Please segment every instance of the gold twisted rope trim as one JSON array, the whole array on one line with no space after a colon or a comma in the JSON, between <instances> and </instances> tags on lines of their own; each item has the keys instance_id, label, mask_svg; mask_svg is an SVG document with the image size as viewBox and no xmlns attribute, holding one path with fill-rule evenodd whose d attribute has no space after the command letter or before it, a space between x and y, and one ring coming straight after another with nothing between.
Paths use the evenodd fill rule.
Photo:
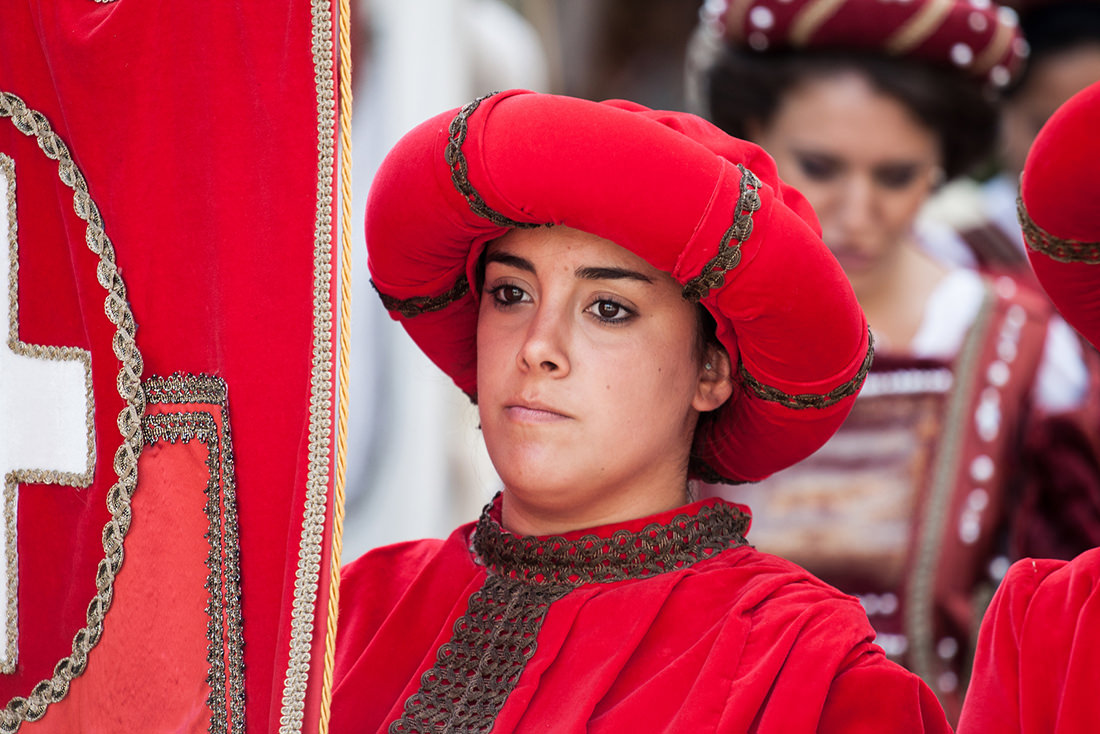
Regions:
<instances>
[{"instance_id":1,"label":"gold twisted rope trim","mask_svg":"<svg viewBox=\"0 0 1100 734\"><path fill-rule=\"evenodd\" d=\"M736 164L741 173L738 200L734 214L734 221L724 234L719 244L718 253L705 265L700 274L686 283L682 290L683 297L693 303L697 303L708 294L711 289L720 288L724 285L726 273L736 267L741 261L741 245L751 234L753 226L752 214L761 208L761 202L758 191L761 182L753 173L741 164Z\"/></svg>"},{"instance_id":2,"label":"gold twisted rope trim","mask_svg":"<svg viewBox=\"0 0 1100 734\"><path fill-rule=\"evenodd\" d=\"M47 157L58 162L58 176L63 183L73 190L73 204L76 215L86 223L85 240L90 250L99 257L97 279L106 292L105 314L116 329L112 342L113 350L121 365L116 381L117 389L125 404L117 419L122 441L115 454L113 467L118 479L107 493L107 507L112 517L103 529L102 540L105 556L99 563L96 575L97 592L88 605L85 626L74 634L71 654L58 660L51 678L40 681L27 697L14 696L0 713L0 734L16 732L23 722L41 719L50 704L59 702L67 695L71 681L85 671L89 653L99 641L105 617L113 598L113 583L123 563L123 544L131 523L131 498L137 484L137 461L143 447L141 419L145 409L145 400L140 380L144 362L135 342L136 325L129 307L125 285L116 263L114 247L104 230L103 220L89 192L86 180L74 161L66 145L54 131L43 114L28 108L19 96L0 91L0 117L8 117L19 132L35 139Z\"/></svg>"},{"instance_id":3,"label":"gold twisted rope trim","mask_svg":"<svg viewBox=\"0 0 1100 734\"><path fill-rule=\"evenodd\" d=\"M289 654L284 681L278 730L280 734L296 734L302 731L311 669L315 619L317 612L331 477L333 376L332 362L333 318L331 299L332 275L332 186L335 164L336 107L333 6L330 0L311 0L312 42L317 118L317 154L314 244L312 362L311 370L306 489L298 548L298 559L291 612Z\"/></svg>"},{"instance_id":4,"label":"gold twisted rope trim","mask_svg":"<svg viewBox=\"0 0 1100 734\"><path fill-rule=\"evenodd\" d=\"M1021 195L1017 199L1017 217L1020 224L1026 244L1032 250L1042 254L1057 262L1070 263L1100 264L1100 242L1085 242L1063 239L1051 234L1040 227L1033 221L1027 211Z\"/></svg>"},{"instance_id":5,"label":"gold twisted rope trim","mask_svg":"<svg viewBox=\"0 0 1100 734\"><path fill-rule=\"evenodd\" d=\"M874 354L874 344L873 335L868 331L869 344L865 358L859 370L853 378L826 394L806 394L792 395L760 382L750 374L739 359L738 371L742 380L757 397L769 401L779 403L791 409L824 408L834 405L844 399L858 393L870 369Z\"/></svg>"},{"instance_id":6,"label":"gold twisted rope trim","mask_svg":"<svg viewBox=\"0 0 1100 734\"><path fill-rule=\"evenodd\" d=\"M338 10L339 62L338 66L339 86L340 199L341 203L339 226L341 248L339 262L340 291L339 302L338 385L336 444L337 450L334 483L333 518L328 609L320 711L319 734L328 734L333 683L335 646L337 638L343 525L344 519L350 367L350 345L352 278L351 212L352 190L351 182L352 154L351 142L352 100L350 25L350 0L340 0Z\"/></svg>"}]
</instances>

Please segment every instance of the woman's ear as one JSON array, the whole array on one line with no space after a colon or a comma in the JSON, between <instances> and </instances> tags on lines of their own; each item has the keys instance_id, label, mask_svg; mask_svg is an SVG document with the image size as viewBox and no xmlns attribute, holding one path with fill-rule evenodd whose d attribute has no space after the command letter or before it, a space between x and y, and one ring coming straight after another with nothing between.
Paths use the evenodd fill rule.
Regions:
<instances>
[{"instance_id":1,"label":"woman's ear","mask_svg":"<svg viewBox=\"0 0 1100 734\"><path fill-rule=\"evenodd\" d=\"M700 412L705 412L713 410L719 407L729 399L733 391L733 382L731 360L726 350L718 346L711 346L707 349L705 362L700 366L699 377L695 397L692 404L694 408Z\"/></svg>"}]
</instances>

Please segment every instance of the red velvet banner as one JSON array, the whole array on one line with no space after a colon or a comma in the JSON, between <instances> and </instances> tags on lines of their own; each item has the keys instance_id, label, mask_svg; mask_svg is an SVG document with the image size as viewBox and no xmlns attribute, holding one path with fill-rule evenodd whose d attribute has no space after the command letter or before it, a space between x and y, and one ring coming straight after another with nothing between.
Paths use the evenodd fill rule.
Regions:
<instances>
[{"instance_id":1,"label":"red velvet banner","mask_svg":"<svg viewBox=\"0 0 1100 734\"><path fill-rule=\"evenodd\" d=\"M7 277L6 344L0 344L0 472L4 477L6 603L0 603L0 733L21 728L33 731L121 731L314 732L318 725L327 599L334 450L334 331L335 11L329 0L306 3L177 3L9 0L0 5L0 265Z\"/></svg>"}]
</instances>

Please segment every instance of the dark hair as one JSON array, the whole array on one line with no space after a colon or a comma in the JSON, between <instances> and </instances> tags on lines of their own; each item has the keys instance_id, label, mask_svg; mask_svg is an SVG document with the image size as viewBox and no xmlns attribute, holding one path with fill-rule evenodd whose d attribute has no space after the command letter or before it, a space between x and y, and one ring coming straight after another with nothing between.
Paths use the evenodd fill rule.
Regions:
<instances>
[{"instance_id":1,"label":"dark hair","mask_svg":"<svg viewBox=\"0 0 1100 734\"><path fill-rule=\"evenodd\" d=\"M699 364L705 363L708 357L709 350L713 348L725 351L725 347L717 337L717 324L712 314L701 304L696 304L697 320L696 345Z\"/></svg>"},{"instance_id":2,"label":"dark hair","mask_svg":"<svg viewBox=\"0 0 1100 734\"><path fill-rule=\"evenodd\" d=\"M702 86L712 122L731 135L746 138L750 122L766 126L777 111L785 95L803 81L854 71L864 76L876 90L897 100L934 133L939 142L945 173L948 179L970 172L992 155L996 141L998 118L995 100L980 84L955 69L910 59L840 51L778 50L760 53L737 47L725 46L703 72Z\"/></svg>"},{"instance_id":3,"label":"dark hair","mask_svg":"<svg viewBox=\"0 0 1100 734\"><path fill-rule=\"evenodd\" d=\"M1047 2L1028 7L1020 12L1020 29L1029 47L1029 57L1022 71L1003 92L1009 98L1025 86L1034 67L1045 58L1074 50L1082 46L1100 45L1100 4L1093 0L1068 0L1063 2Z\"/></svg>"}]
</instances>

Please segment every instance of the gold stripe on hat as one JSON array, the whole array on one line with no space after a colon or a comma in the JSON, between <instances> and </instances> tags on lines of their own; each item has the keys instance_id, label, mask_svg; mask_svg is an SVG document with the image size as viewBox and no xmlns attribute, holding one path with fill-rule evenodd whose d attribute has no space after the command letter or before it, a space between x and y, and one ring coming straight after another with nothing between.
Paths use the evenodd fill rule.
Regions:
<instances>
[{"instance_id":1,"label":"gold stripe on hat","mask_svg":"<svg viewBox=\"0 0 1100 734\"><path fill-rule=\"evenodd\" d=\"M980 54L976 55L975 60L971 66L973 72L984 75L990 70L1005 53L1009 47L1014 37L1014 28L998 20L995 24L995 31L990 41Z\"/></svg>"},{"instance_id":2,"label":"gold stripe on hat","mask_svg":"<svg viewBox=\"0 0 1100 734\"><path fill-rule=\"evenodd\" d=\"M884 49L890 54L904 54L921 44L938 29L954 5L953 0L928 0L925 5L895 32L884 44Z\"/></svg>"},{"instance_id":3,"label":"gold stripe on hat","mask_svg":"<svg viewBox=\"0 0 1100 734\"><path fill-rule=\"evenodd\" d=\"M816 31L827 21L837 13L847 0L810 0L797 15L791 25L789 36L790 43L794 46L805 46Z\"/></svg>"}]
</instances>

